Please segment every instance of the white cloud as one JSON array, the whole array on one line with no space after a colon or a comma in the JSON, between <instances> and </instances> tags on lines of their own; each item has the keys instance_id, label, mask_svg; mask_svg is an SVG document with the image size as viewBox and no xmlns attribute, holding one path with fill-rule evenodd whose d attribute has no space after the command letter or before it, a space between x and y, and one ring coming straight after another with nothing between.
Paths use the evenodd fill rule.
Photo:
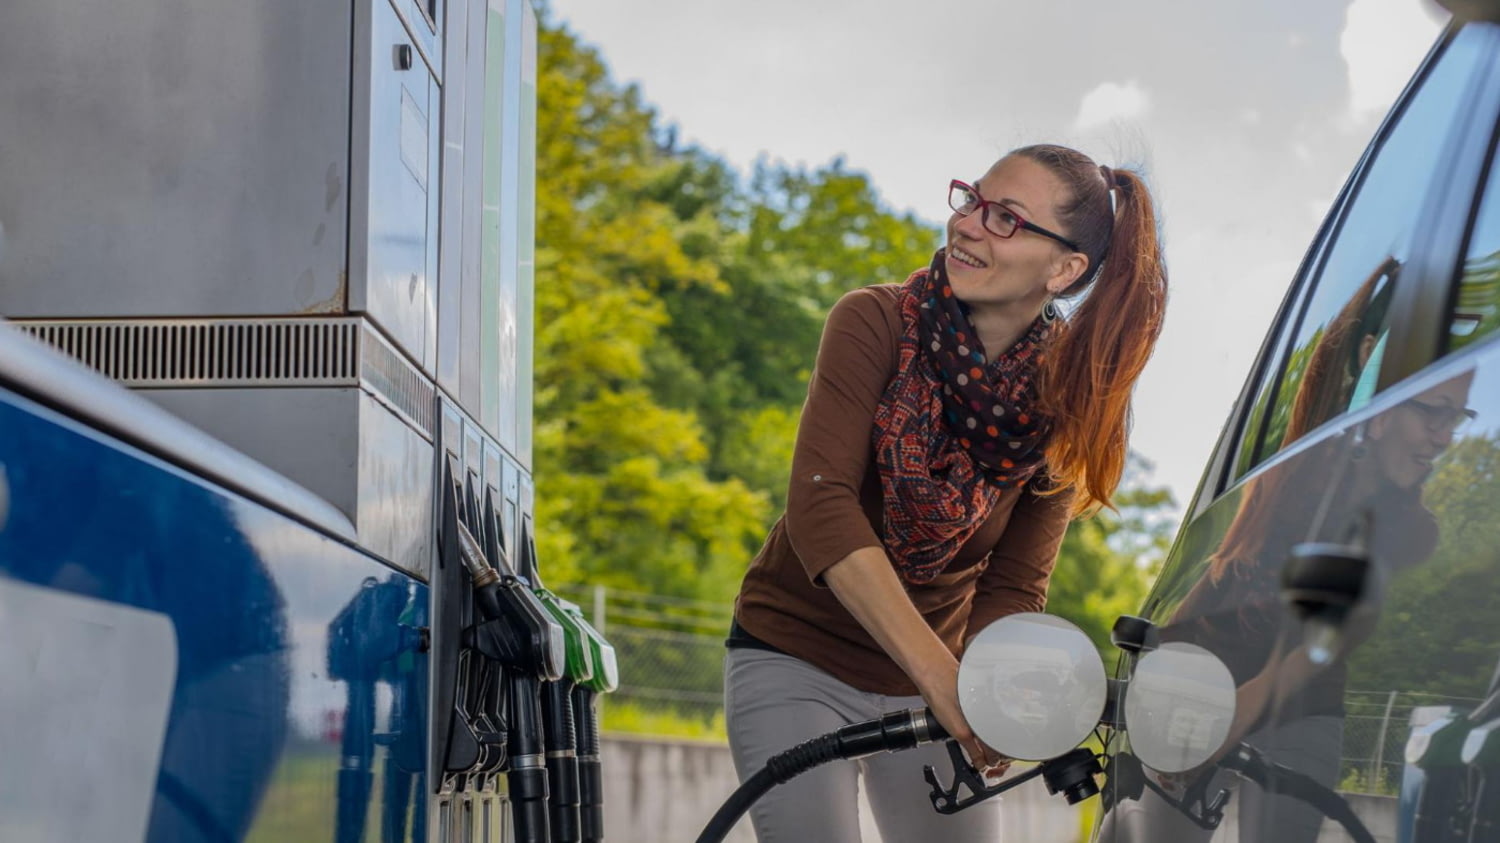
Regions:
<instances>
[{"instance_id":1,"label":"white cloud","mask_svg":"<svg viewBox=\"0 0 1500 843\"><path fill-rule=\"evenodd\" d=\"M1073 125L1074 130L1083 131L1099 127L1115 121L1142 117L1148 110L1151 102L1147 93L1134 79L1122 84L1111 82L1102 83L1084 95L1081 101L1079 111Z\"/></svg>"},{"instance_id":2,"label":"white cloud","mask_svg":"<svg viewBox=\"0 0 1500 843\"><path fill-rule=\"evenodd\" d=\"M1435 39L1442 23L1434 18L1426 5L1408 0L1353 0L1347 11L1344 29L1340 38L1340 52L1345 62L1350 92L1350 111L1354 118L1378 116L1388 109Z\"/></svg>"}]
</instances>

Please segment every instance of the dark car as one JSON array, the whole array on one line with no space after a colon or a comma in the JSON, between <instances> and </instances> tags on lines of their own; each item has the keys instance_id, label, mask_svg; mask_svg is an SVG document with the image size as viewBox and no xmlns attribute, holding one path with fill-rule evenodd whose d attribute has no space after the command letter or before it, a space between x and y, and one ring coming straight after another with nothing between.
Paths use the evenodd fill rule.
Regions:
<instances>
[{"instance_id":1,"label":"dark car","mask_svg":"<svg viewBox=\"0 0 1500 843\"><path fill-rule=\"evenodd\" d=\"M1206 648L1227 666L1237 690L1228 738L1210 760L1185 771L1154 771L1131 745L1128 725L1107 747L1107 783L1095 839L1104 843L1229 840L1292 843L1317 840L1500 841L1500 341L1500 25L1500 1L1449 3L1454 16L1356 167L1303 260L1215 450L1168 561L1142 610L1160 642L1186 642Z\"/></svg>"}]
</instances>

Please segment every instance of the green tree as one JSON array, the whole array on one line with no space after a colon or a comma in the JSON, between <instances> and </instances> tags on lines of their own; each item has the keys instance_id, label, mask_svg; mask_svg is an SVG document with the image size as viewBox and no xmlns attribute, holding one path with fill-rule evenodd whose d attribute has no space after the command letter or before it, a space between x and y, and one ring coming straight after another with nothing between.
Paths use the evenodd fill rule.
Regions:
<instances>
[{"instance_id":1,"label":"green tree","mask_svg":"<svg viewBox=\"0 0 1500 843\"><path fill-rule=\"evenodd\" d=\"M539 552L552 580L598 582L686 596L718 596L737 573L768 515L768 499L736 479L710 479L702 426L693 411L665 406L649 387L669 313L659 293L665 289L716 289L723 285L713 244L719 223L712 209L662 201L663 184L683 168L654 143L655 117L634 88L615 86L598 55L560 26L540 26L537 241L536 459Z\"/></svg>"},{"instance_id":2,"label":"green tree","mask_svg":"<svg viewBox=\"0 0 1500 843\"><path fill-rule=\"evenodd\" d=\"M1424 502L1437 519L1441 540L1431 558L1395 576L1385 596L1376 633L1350 655L1350 687L1475 698L1483 695L1500 659L1500 616L1488 603L1500 568L1500 522L1493 518L1494 501L1500 498L1500 433L1463 438L1447 450L1424 488Z\"/></svg>"}]
</instances>

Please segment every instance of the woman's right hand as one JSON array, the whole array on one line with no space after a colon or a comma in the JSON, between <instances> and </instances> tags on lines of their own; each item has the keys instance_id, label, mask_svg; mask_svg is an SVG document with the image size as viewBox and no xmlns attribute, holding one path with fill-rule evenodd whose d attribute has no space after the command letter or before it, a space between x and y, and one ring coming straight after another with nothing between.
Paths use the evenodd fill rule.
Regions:
<instances>
[{"instance_id":1,"label":"woman's right hand","mask_svg":"<svg viewBox=\"0 0 1500 843\"><path fill-rule=\"evenodd\" d=\"M974 767L983 774L994 777L1004 774L1011 760L983 744L974 733L960 709L957 693L958 661L914 607L882 547L866 547L854 551L824 572L825 581L841 602L912 680L940 723L965 751Z\"/></svg>"},{"instance_id":2,"label":"woman's right hand","mask_svg":"<svg viewBox=\"0 0 1500 843\"><path fill-rule=\"evenodd\" d=\"M1012 761L991 748L978 738L962 712L957 693L958 662L950 656L945 662L935 667L930 674L919 680L919 688L926 703L950 737L958 742L974 767L984 776L994 778L1004 775Z\"/></svg>"}]
</instances>

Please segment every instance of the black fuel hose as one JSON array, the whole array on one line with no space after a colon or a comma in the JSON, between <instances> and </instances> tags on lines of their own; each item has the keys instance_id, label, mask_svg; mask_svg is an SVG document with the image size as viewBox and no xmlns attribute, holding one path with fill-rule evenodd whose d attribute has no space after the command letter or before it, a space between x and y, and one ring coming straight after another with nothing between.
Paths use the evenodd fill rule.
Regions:
<instances>
[{"instance_id":1,"label":"black fuel hose","mask_svg":"<svg viewBox=\"0 0 1500 843\"><path fill-rule=\"evenodd\" d=\"M582 838L580 826L580 792L577 751L577 736L572 693L573 683L565 679L545 683L542 688L544 740L545 739L547 779L549 787L549 814L552 843L579 843Z\"/></svg>"},{"instance_id":2,"label":"black fuel hose","mask_svg":"<svg viewBox=\"0 0 1500 843\"><path fill-rule=\"evenodd\" d=\"M1297 798L1317 808L1329 818L1339 823L1356 843L1376 843L1376 839L1353 810L1352 806L1334 791L1312 778L1283 765L1268 762L1257 752L1246 745L1242 746L1225 757L1220 764L1258 785L1268 792L1275 792Z\"/></svg>"},{"instance_id":3,"label":"black fuel hose","mask_svg":"<svg viewBox=\"0 0 1500 843\"><path fill-rule=\"evenodd\" d=\"M578 764L580 829L582 843L599 843L604 839L602 775L596 690L578 684L573 691L575 729L577 734L576 752Z\"/></svg>"},{"instance_id":4,"label":"black fuel hose","mask_svg":"<svg viewBox=\"0 0 1500 843\"><path fill-rule=\"evenodd\" d=\"M712 818L697 839L697 843L719 843L753 804L770 789L828 761L854 759L883 751L895 752L949 737L929 709L914 709L889 713L872 720L851 724L835 731L809 740L770 758L764 767L742 783Z\"/></svg>"},{"instance_id":5,"label":"black fuel hose","mask_svg":"<svg viewBox=\"0 0 1500 843\"><path fill-rule=\"evenodd\" d=\"M510 790L514 837L516 843L547 843L551 840L548 805L548 781L545 756L539 679L511 669L506 676L509 729L507 737L510 755L507 779Z\"/></svg>"}]
</instances>

